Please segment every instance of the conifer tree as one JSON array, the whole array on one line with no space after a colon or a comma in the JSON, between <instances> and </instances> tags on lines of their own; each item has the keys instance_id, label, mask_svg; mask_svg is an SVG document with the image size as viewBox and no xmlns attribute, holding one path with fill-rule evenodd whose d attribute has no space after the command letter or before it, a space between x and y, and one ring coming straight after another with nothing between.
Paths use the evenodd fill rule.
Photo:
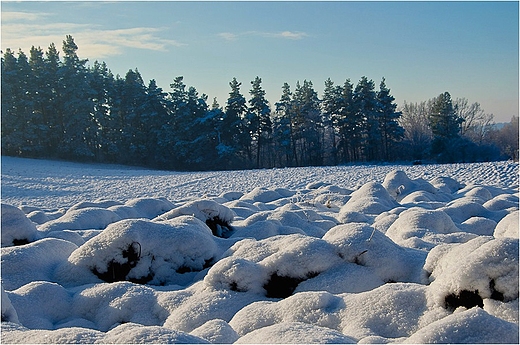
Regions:
<instances>
[{"instance_id":1,"label":"conifer tree","mask_svg":"<svg viewBox=\"0 0 520 345\"><path fill-rule=\"evenodd\" d=\"M174 150L175 154L175 159L178 168L187 169L200 169L209 164L210 157L216 147L213 123L206 121L207 105L207 95L199 95L194 87L190 87L186 91L186 86L183 81L183 77L181 76L174 79L174 83L171 84L172 92L170 92L170 99L173 116L173 134L175 138ZM208 150L212 153L206 156Z\"/></svg>"},{"instance_id":2,"label":"conifer tree","mask_svg":"<svg viewBox=\"0 0 520 345\"><path fill-rule=\"evenodd\" d=\"M377 117L379 121L379 128L381 135L382 142L381 143L382 158L387 161L396 156L391 153L395 152L396 145L403 137L404 133L404 129L399 125L398 121L401 115L401 112L397 111L397 104L394 103L395 99L390 93L390 90L386 87L385 78L383 78L380 84L379 90L377 93Z\"/></svg>"},{"instance_id":3,"label":"conifer tree","mask_svg":"<svg viewBox=\"0 0 520 345\"><path fill-rule=\"evenodd\" d=\"M261 84L262 80L257 76L254 81L251 82L252 86L250 93L251 97L249 101L250 106L249 109L249 113L248 130L251 136L252 141L256 142L256 167L261 168L261 156L263 152L268 145L272 131L272 123L270 115L271 110L267 100L265 98L265 91L262 89Z\"/></svg>"},{"instance_id":4,"label":"conifer tree","mask_svg":"<svg viewBox=\"0 0 520 345\"><path fill-rule=\"evenodd\" d=\"M110 101L111 103L110 93L113 87L114 78L112 74L109 70L105 62L95 61L93 66L89 67L89 84L92 91L92 99L93 105L92 118L95 128L96 134L92 139L91 146L97 161L101 160L108 159L106 149L110 142L108 139L110 136L110 131L115 127L112 122L112 117L110 111Z\"/></svg>"},{"instance_id":5,"label":"conifer tree","mask_svg":"<svg viewBox=\"0 0 520 345\"><path fill-rule=\"evenodd\" d=\"M321 101L324 126L328 131L331 143L331 148L332 160L334 165L338 164L339 157L338 156L339 150L337 140L338 133L340 129L340 125L342 117L341 113L343 105L342 103L343 91L341 86L335 86L332 80L329 77L325 82L324 94Z\"/></svg>"},{"instance_id":6,"label":"conifer tree","mask_svg":"<svg viewBox=\"0 0 520 345\"><path fill-rule=\"evenodd\" d=\"M20 155L24 153L22 150L23 142L23 133L24 111L19 116L19 110L23 110L23 106L21 103L23 88L20 82L17 59L13 51L8 48L2 56L1 65L1 112L2 116L1 121L2 152L5 154Z\"/></svg>"},{"instance_id":7,"label":"conifer tree","mask_svg":"<svg viewBox=\"0 0 520 345\"><path fill-rule=\"evenodd\" d=\"M436 98L433 101L429 118L430 124L434 138L432 145L432 153L440 162L453 162L459 154L457 147L459 142L462 119L457 116L456 108L453 105L450 93L446 92L441 94Z\"/></svg>"},{"instance_id":8,"label":"conifer tree","mask_svg":"<svg viewBox=\"0 0 520 345\"><path fill-rule=\"evenodd\" d=\"M362 130L363 122L362 113L356 111L354 103L354 87L349 78L346 80L341 89L341 92L338 118L335 126L337 126L340 140L339 139L340 154L343 162L350 162L359 159L363 133Z\"/></svg>"},{"instance_id":9,"label":"conifer tree","mask_svg":"<svg viewBox=\"0 0 520 345\"><path fill-rule=\"evenodd\" d=\"M222 127L223 122L226 116L226 115L222 108L215 97L208 113L208 117L210 118L213 123L214 132L215 136L215 151L216 149L215 165L222 169L229 169L233 167L234 163L233 159L234 149L224 144L222 137L222 133L226 131Z\"/></svg>"},{"instance_id":10,"label":"conifer tree","mask_svg":"<svg viewBox=\"0 0 520 345\"><path fill-rule=\"evenodd\" d=\"M150 120L148 132L150 136L148 140L148 156L145 162L149 165L161 168L167 168L169 163L170 165L174 155L173 149L175 138L173 134L173 119L170 101L167 97L169 95L163 89L157 86L156 81L152 78L146 90L146 95L145 108L149 113Z\"/></svg>"},{"instance_id":11,"label":"conifer tree","mask_svg":"<svg viewBox=\"0 0 520 345\"><path fill-rule=\"evenodd\" d=\"M48 89L46 86L45 76L46 77L44 56L43 49L32 46L30 50L29 63L31 71L31 81L27 86L27 96L29 100L32 112L30 121L33 128L33 136L31 145L32 149L35 154L41 155L47 145L46 140L48 136L48 128L45 124L44 118L47 114L48 107L47 100L50 99Z\"/></svg>"},{"instance_id":12,"label":"conifer tree","mask_svg":"<svg viewBox=\"0 0 520 345\"><path fill-rule=\"evenodd\" d=\"M241 154L248 152L246 151L250 146L250 141L249 134L245 125L245 120L248 110L246 103L246 100L240 91L241 83L234 77L229 84L231 90L226 104L224 116L218 127L221 140L221 148L225 148L225 150L220 150L221 154L221 157L232 155L239 159Z\"/></svg>"},{"instance_id":13,"label":"conifer tree","mask_svg":"<svg viewBox=\"0 0 520 345\"><path fill-rule=\"evenodd\" d=\"M276 143L275 152L281 153L281 157L279 157L279 165L286 166L298 165L296 150L296 137L293 129L294 123L294 110L292 96L290 89L290 85L288 83L284 83L282 90L282 94L279 102L275 103L276 108L274 120L274 142Z\"/></svg>"},{"instance_id":14,"label":"conifer tree","mask_svg":"<svg viewBox=\"0 0 520 345\"><path fill-rule=\"evenodd\" d=\"M358 83L354 91L353 98L356 114L356 118L359 130L363 139L362 146L364 149L364 158L369 161L380 159L380 152L381 134L379 130L379 122L377 118L377 105L376 94L374 90L374 82L363 76Z\"/></svg>"},{"instance_id":15,"label":"conifer tree","mask_svg":"<svg viewBox=\"0 0 520 345\"><path fill-rule=\"evenodd\" d=\"M297 150L300 156L300 162L304 165L321 165L323 161L322 149L323 145L321 132L322 128L320 105L319 99L311 81L304 80L303 85L298 82L295 89L293 97L295 110L294 123L294 127L296 136Z\"/></svg>"},{"instance_id":16,"label":"conifer tree","mask_svg":"<svg viewBox=\"0 0 520 345\"><path fill-rule=\"evenodd\" d=\"M124 80L124 84L121 102L121 113L122 119L121 135L123 152L127 152L124 156L130 163L135 164L144 160L148 155L147 147L149 143L150 135L150 126L154 120L150 118L148 109L145 107L147 98L146 93L146 87L140 73L137 68L134 70L129 70L126 74Z\"/></svg>"},{"instance_id":17,"label":"conifer tree","mask_svg":"<svg viewBox=\"0 0 520 345\"><path fill-rule=\"evenodd\" d=\"M447 138L453 138L459 135L461 128L462 119L458 117L449 92L446 92L441 94L434 100L430 116L430 125L435 136Z\"/></svg>"},{"instance_id":18,"label":"conifer tree","mask_svg":"<svg viewBox=\"0 0 520 345\"><path fill-rule=\"evenodd\" d=\"M59 95L57 108L58 116L60 116L61 133L62 137L60 143L64 158L90 158L95 155L88 145L94 135L91 130L92 122L91 114L93 109L93 105L91 99L92 91L88 84L86 63L88 60L79 58L77 54L78 47L74 41L73 36L67 35L64 41L62 50L64 54L62 67L60 69L62 78L58 94Z\"/></svg>"},{"instance_id":19,"label":"conifer tree","mask_svg":"<svg viewBox=\"0 0 520 345\"><path fill-rule=\"evenodd\" d=\"M44 116L44 124L48 129L46 141L47 141L46 155L55 157L60 155L61 147L60 143L63 135L61 131L62 127L61 117L61 113L56 113L59 109L60 95L60 83L62 83L61 68L61 63L59 53L54 43L51 43L45 53L45 71L46 91L49 97L48 102L49 108Z\"/></svg>"}]
</instances>

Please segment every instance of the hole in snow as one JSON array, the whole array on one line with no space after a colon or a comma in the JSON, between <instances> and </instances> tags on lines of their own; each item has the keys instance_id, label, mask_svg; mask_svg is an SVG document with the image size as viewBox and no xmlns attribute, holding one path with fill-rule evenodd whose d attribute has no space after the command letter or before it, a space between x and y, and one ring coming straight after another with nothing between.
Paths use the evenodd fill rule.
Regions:
<instances>
[{"instance_id":1,"label":"hole in snow","mask_svg":"<svg viewBox=\"0 0 520 345\"><path fill-rule=\"evenodd\" d=\"M263 287L266 291L266 297L273 298L286 298L292 295L292 294L298 285L301 282L318 275L318 273L310 273L304 278L298 278L286 276L280 276L276 272L271 275L269 280Z\"/></svg>"},{"instance_id":2,"label":"hole in snow","mask_svg":"<svg viewBox=\"0 0 520 345\"><path fill-rule=\"evenodd\" d=\"M206 225L212 230L213 235L219 237L223 238L227 238L231 236L233 230L229 222L225 221L218 217L212 217L214 218L210 218L205 221Z\"/></svg>"},{"instance_id":3,"label":"hole in snow","mask_svg":"<svg viewBox=\"0 0 520 345\"><path fill-rule=\"evenodd\" d=\"M463 290L458 294L451 294L445 297L445 307L452 311L461 306L469 309L476 306L483 308L483 299L479 295L477 290L473 291Z\"/></svg>"},{"instance_id":4,"label":"hole in snow","mask_svg":"<svg viewBox=\"0 0 520 345\"><path fill-rule=\"evenodd\" d=\"M139 278L127 279L127 276L131 269L135 267L140 259L141 251L141 247L140 243L136 242L132 242L127 249L122 251L122 256L127 259L125 263L120 263L114 260L110 261L107 266L107 272L101 273L95 268L92 270L94 274L103 280L110 283L118 281L128 280L134 282L143 284L147 282L152 279L151 274L146 277Z\"/></svg>"},{"instance_id":5,"label":"hole in snow","mask_svg":"<svg viewBox=\"0 0 520 345\"><path fill-rule=\"evenodd\" d=\"M495 281L493 280L491 280L489 286L491 291L491 295L490 298L496 300L500 301L504 301L504 294L500 292L495 289Z\"/></svg>"},{"instance_id":6,"label":"hole in snow","mask_svg":"<svg viewBox=\"0 0 520 345\"><path fill-rule=\"evenodd\" d=\"M234 281L230 283L230 289L231 291L240 292L246 292L247 290L242 289L238 288L238 283Z\"/></svg>"},{"instance_id":7,"label":"hole in snow","mask_svg":"<svg viewBox=\"0 0 520 345\"><path fill-rule=\"evenodd\" d=\"M182 274L192 272L199 272L204 269L211 267L215 261L214 257L209 259L205 260L204 264L202 268L203 269L191 267L184 265L180 267L176 270L177 273Z\"/></svg>"},{"instance_id":8,"label":"hole in snow","mask_svg":"<svg viewBox=\"0 0 520 345\"><path fill-rule=\"evenodd\" d=\"M15 246L19 246L31 243L28 241L30 240L28 240L24 238L25 239L13 239L13 245Z\"/></svg>"}]
</instances>

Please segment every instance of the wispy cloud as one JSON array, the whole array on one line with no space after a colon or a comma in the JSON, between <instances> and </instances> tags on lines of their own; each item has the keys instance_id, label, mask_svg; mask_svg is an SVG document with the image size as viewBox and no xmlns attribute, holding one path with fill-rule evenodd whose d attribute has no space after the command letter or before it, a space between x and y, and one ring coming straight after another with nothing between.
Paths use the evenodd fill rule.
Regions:
<instances>
[{"instance_id":1,"label":"wispy cloud","mask_svg":"<svg viewBox=\"0 0 520 345\"><path fill-rule=\"evenodd\" d=\"M270 33L272 32L261 33L263 36L270 37L287 39L292 40L300 40L308 36L305 32L297 31L281 31L283 32L278 32Z\"/></svg>"},{"instance_id":2,"label":"wispy cloud","mask_svg":"<svg viewBox=\"0 0 520 345\"><path fill-rule=\"evenodd\" d=\"M224 33L219 33L218 36L223 39L229 41L233 41L237 39L238 39L238 35L236 34L231 33L227 32L222 32Z\"/></svg>"},{"instance_id":3,"label":"wispy cloud","mask_svg":"<svg viewBox=\"0 0 520 345\"><path fill-rule=\"evenodd\" d=\"M229 41L233 41L237 40L241 37L246 36L254 36L274 38L282 39L299 40L303 39L309 36L307 33L298 31L269 32L259 31L246 31L248 32L237 33L223 32L218 34L219 37L225 40Z\"/></svg>"},{"instance_id":4,"label":"wispy cloud","mask_svg":"<svg viewBox=\"0 0 520 345\"><path fill-rule=\"evenodd\" d=\"M11 11L1 12L1 18L3 22L16 21L35 21L49 15L48 13L43 13L23 12Z\"/></svg>"},{"instance_id":5,"label":"wispy cloud","mask_svg":"<svg viewBox=\"0 0 520 345\"><path fill-rule=\"evenodd\" d=\"M79 24L62 22L58 23L41 23L36 21L47 14L44 13L8 12L2 12L2 49L9 48L16 50L20 47L26 54L31 46L40 46L44 49L53 42L60 49L65 36L69 34L73 36L78 47L78 55L92 59L98 59L123 53L125 48L133 48L156 51L167 51L171 47L177 47L186 45L178 41L160 37L160 33L166 30L166 28L139 27L123 29L105 29L101 27L89 24Z\"/></svg>"}]
</instances>

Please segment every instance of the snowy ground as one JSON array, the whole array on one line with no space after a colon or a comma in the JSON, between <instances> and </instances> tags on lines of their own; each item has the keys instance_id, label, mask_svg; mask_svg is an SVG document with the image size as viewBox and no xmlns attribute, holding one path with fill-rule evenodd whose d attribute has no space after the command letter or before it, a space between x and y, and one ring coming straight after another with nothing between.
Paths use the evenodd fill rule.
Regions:
<instances>
[{"instance_id":1,"label":"snowy ground","mask_svg":"<svg viewBox=\"0 0 520 345\"><path fill-rule=\"evenodd\" d=\"M192 173L155 171L118 166L83 164L2 157L2 251L1 258L2 308L2 343L293 343L422 343L439 342L462 343L519 343L518 268L518 237L519 227L518 162L416 166L404 165L326 167Z\"/></svg>"}]
</instances>

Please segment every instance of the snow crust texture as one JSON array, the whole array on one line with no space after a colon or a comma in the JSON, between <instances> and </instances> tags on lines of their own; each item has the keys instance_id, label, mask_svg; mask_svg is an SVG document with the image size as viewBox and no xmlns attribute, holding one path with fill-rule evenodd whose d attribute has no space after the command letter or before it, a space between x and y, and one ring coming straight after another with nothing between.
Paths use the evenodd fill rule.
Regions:
<instances>
[{"instance_id":1,"label":"snow crust texture","mask_svg":"<svg viewBox=\"0 0 520 345\"><path fill-rule=\"evenodd\" d=\"M519 215L518 164L510 162L417 166L354 166L327 168L279 169L243 172L171 173L107 166L94 166L48 161L2 158L1 247L2 343L285 343L519 343Z\"/></svg>"}]
</instances>

